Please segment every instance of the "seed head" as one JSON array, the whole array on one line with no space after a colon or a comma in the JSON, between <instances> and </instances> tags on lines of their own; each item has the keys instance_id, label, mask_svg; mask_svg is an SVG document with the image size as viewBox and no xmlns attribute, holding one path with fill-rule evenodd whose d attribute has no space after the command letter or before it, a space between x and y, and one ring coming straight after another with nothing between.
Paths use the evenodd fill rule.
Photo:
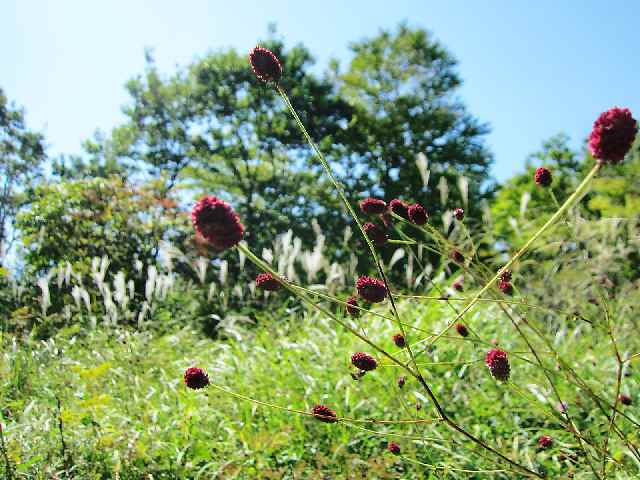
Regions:
<instances>
[{"instance_id":1,"label":"seed head","mask_svg":"<svg viewBox=\"0 0 640 480\"><path fill-rule=\"evenodd\" d=\"M385 211L387 206L385 201L377 198L370 197L365 199L360 202L360 208L362 212L368 215L376 215L383 214Z\"/></svg>"},{"instance_id":2,"label":"seed head","mask_svg":"<svg viewBox=\"0 0 640 480\"><path fill-rule=\"evenodd\" d=\"M244 230L244 226L240 223L238 215L228 203L221 200L214 196L208 196L201 199L193 208L191 214L192 222L197 233L199 234L219 250L223 250L234 246L243 239Z\"/></svg>"},{"instance_id":3,"label":"seed head","mask_svg":"<svg viewBox=\"0 0 640 480\"><path fill-rule=\"evenodd\" d=\"M628 395L624 394L620 394L618 398L619 402L624 405L630 405L634 402L632 402L632 398Z\"/></svg>"},{"instance_id":4,"label":"seed head","mask_svg":"<svg viewBox=\"0 0 640 480\"><path fill-rule=\"evenodd\" d=\"M401 451L400 447L397 443L393 442L389 442L387 447L388 451L395 455L400 455Z\"/></svg>"},{"instance_id":5,"label":"seed head","mask_svg":"<svg viewBox=\"0 0 640 480\"><path fill-rule=\"evenodd\" d=\"M388 237L384 230L376 225L372 223L364 223L363 227L367 236L373 244L379 247L383 245L388 241Z\"/></svg>"},{"instance_id":6,"label":"seed head","mask_svg":"<svg viewBox=\"0 0 640 480\"><path fill-rule=\"evenodd\" d=\"M594 123L592 131L589 137L589 149L594 158L598 159L601 163L610 163L614 164L622 161L632 145L638 129L637 123L628 108L622 108L614 107L600 114Z\"/></svg>"},{"instance_id":7,"label":"seed head","mask_svg":"<svg viewBox=\"0 0 640 480\"><path fill-rule=\"evenodd\" d=\"M281 63L274 53L267 49L262 47L257 46L249 52L249 61L252 69L257 78L265 82L278 82L282 73L282 67Z\"/></svg>"},{"instance_id":8,"label":"seed head","mask_svg":"<svg viewBox=\"0 0 640 480\"><path fill-rule=\"evenodd\" d=\"M422 205L417 203L408 207L408 215L411 222L417 225L423 225L427 223L428 219L428 215L426 211Z\"/></svg>"},{"instance_id":9,"label":"seed head","mask_svg":"<svg viewBox=\"0 0 640 480\"><path fill-rule=\"evenodd\" d=\"M513 288L511 283L507 281L503 281L501 280L498 285L498 288L506 295L512 295L513 293Z\"/></svg>"},{"instance_id":10,"label":"seed head","mask_svg":"<svg viewBox=\"0 0 640 480\"><path fill-rule=\"evenodd\" d=\"M506 282L510 282L512 278L512 271L508 269L505 269L500 275L499 280L502 281Z\"/></svg>"},{"instance_id":11,"label":"seed head","mask_svg":"<svg viewBox=\"0 0 640 480\"><path fill-rule=\"evenodd\" d=\"M541 449L547 449L551 447L553 443L553 439L549 436L545 435L541 436L540 436L538 440L538 444Z\"/></svg>"},{"instance_id":12,"label":"seed head","mask_svg":"<svg viewBox=\"0 0 640 480\"><path fill-rule=\"evenodd\" d=\"M353 308L359 306L357 301L357 297L355 296L350 296L346 301L346 310L349 315L353 317L359 317L361 312L358 308Z\"/></svg>"},{"instance_id":13,"label":"seed head","mask_svg":"<svg viewBox=\"0 0 640 480\"><path fill-rule=\"evenodd\" d=\"M366 301L371 303L382 302L386 297L387 291L384 282L378 279L368 276L360 276L356 283L356 288L360 296Z\"/></svg>"},{"instance_id":14,"label":"seed head","mask_svg":"<svg viewBox=\"0 0 640 480\"><path fill-rule=\"evenodd\" d=\"M406 380L407 379L403 376L400 376L397 381L397 384L399 388L403 388L405 384Z\"/></svg>"},{"instance_id":15,"label":"seed head","mask_svg":"<svg viewBox=\"0 0 640 480\"><path fill-rule=\"evenodd\" d=\"M400 199L393 199L389 204L389 209L395 214L405 219L409 220L408 211L408 205Z\"/></svg>"},{"instance_id":16,"label":"seed head","mask_svg":"<svg viewBox=\"0 0 640 480\"><path fill-rule=\"evenodd\" d=\"M463 337L467 337L469 334L469 332L467 328L464 324L460 323L457 323L455 327L458 334Z\"/></svg>"},{"instance_id":17,"label":"seed head","mask_svg":"<svg viewBox=\"0 0 640 480\"><path fill-rule=\"evenodd\" d=\"M538 186L547 187L551 185L552 181L552 176L551 171L544 167L540 167L536 169L534 178L535 182Z\"/></svg>"},{"instance_id":18,"label":"seed head","mask_svg":"<svg viewBox=\"0 0 640 480\"><path fill-rule=\"evenodd\" d=\"M184 382L187 387L195 390L204 388L209 385L209 377L203 369L196 367L190 367L185 370L184 377Z\"/></svg>"},{"instance_id":19,"label":"seed head","mask_svg":"<svg viewBox=\"0 0 640 480\"><path fill-rule=\"evenodd\" d=\"M327 423L334 423L338 421L337 417L336 412L327 407L323 405L317 405L312 408L312 413L317 420Z\"/></svg>"},{"instance_id":20,"label":"seed head","mask_svg":"<svg viewBox=\"0 0 640 480\"><path fill-rule=\"evenodd\" d=\"M364 371L371 371L376 369L377 365L377 361L373 357L366 353L362 352L357 352L352 355L351 360L352 364L357 368Z\"/></svg>"},{"instance_id":21,"label":"seed head","mask_svg":"<svg viewBox=\"0 0 640 480\"><path fill-rule=\"evenodd\" d=\"M464 210L461 208L456 208L453 213L454 217L459 221L462 221L464 217Z\"/></svg>"},{"instance_id":22,"label":"seed head","mask_svg":"<svg viewBox=\"0 0 640 480\"><path fill-rule=\"evenodd\" d=\"M462 291L463 289L464 276L460 275L462 276L457 277L453 283L452 284L452 288L453 288L457 291Z\"/></svg>"},{"instance_id":23,"label":"seed head","mask_svg":"<svg viewBox=\"0 0 640 480\"><path fill-rule=\"evenodd\" d=\"M507 353L499 349L492 349L487 352L485 359L485 362L490 371L491 375L496 379L500 381L505 381L509 379L510 373L510 366L508 360Z\"/></svg>"},{"instance_id":24,"label":"seed head","mask_svg":"<svg viewBox=\"0 0 640 480\"><path fill-rule=\"evenodd\" d=\"M406 345L406 341L404 336L400 333L393 335L392 339L395 345L400 348L404 348Z\"/></svg>"},{"instance_id":25,"label":"seed head","mask_svg":"<svg viewBox=\"0 0 640 480\"><path fill-rule=\"evenodd\" d=\"M465 260L464 257L461 252L456 249L453 249L450 253L450 258L456 262L457 263L463 264Z\"/></svg>"},{"instance_id":26,"label":"seed head","mask_svg":"<svg viewBox=\"0 0 640 480\"><path fill-rule=\"evenodd\" d=\"M256 277L255 281L257 288L267 291L274 291L278 290L281 286L280 282L269 272L265 272L260 274Z\"/></svg>"}]
</instances>

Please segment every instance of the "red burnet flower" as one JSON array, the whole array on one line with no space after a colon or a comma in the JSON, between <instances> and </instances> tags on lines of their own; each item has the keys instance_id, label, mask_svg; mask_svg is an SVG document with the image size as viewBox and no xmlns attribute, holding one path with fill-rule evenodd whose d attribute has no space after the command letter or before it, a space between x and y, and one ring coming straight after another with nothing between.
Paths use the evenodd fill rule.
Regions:
<instances>
[{"instance_id":1,"label":"red burnet flower","mask_svg":"<svg viewBox=\"0 0 640 480\"><path fill-rule=\"evenodd\" d=\"M469 332L467 328L464 324L460 323L457 323L455 327L458 334L463 337L467 337L469 334Z\"/></svg>"},{"instance_id":2,"label":"red burnet flower","mask_svg":"<svg viewBox=\"0 0 640 480\"><path fill-rule=\"evenodd\" d=\"M464 257L460 251L456 249L453 249L450 253L450 258L456 262L459 263L464 263L465 260Z\"/></svg>"},{"instance_id":3,"label":"red burnet flower","mask_svg":"<svg viewBox=\"0 0 640 480\"><path fill-rule=\"evenodd\" d=\"M362 212L368 215L376 215L383 214L387 207L386 201L372 197L368 197L360 202L360 208Z\"/></svg>"},{"instance_id":4,"label":"red burnet flower","mask_svg":"<svg viewBox=\"0 0 640 480\"><path fill-rule=\"evenodd\" d=\"M317 405L313 407L312 412L313 416L320 421L327 423L334 423L338 421L337 417L336 412L332 410L326 406L322 405Z\"/></svg>"},{"instance_id":5,"label":"red burnet flower","mask_svg":"<svg viewBox=\"0 0 640 480\"><path fill-rule=\"evenodd\" d=\"M538 444L541 449L547 449L551 447L553 443L553 439L550 436L546 435L541 435L538 440Z\"/></svg>"},{"instance_id":6,"label":"red burnet flower","mask_svg":"<svg viewBox=\"0 0 640 480\"><path fill-rule=\"evenodd\" d=\"M512 271L508 269L507 269L503 271L502 271L499 278L500 281L509 282L511 281L512 277Z\"/></svg>"},{"instance_id":7,"label":"red burnet flower","mask_svg":"<svg viewBox=\"0 0 640 480\"><path fill-rule=\"evenodd\" d=\"M209 377L203 369L196 367L190 367L185 370L184 377L184 382L187 387L195 390L204 388L209 385Z\"/></svg>"},{"instance_id":8,"label":"red burnet flower","mask_svg":"<svg viewBox=\"0 0 640 480\"><path fill-rule=\"evenodd\" d=\"M462 291L463 289L464 276L460 275L462 276L457 277L453 283L452 284L452 288L453 288L457 291Z\"/></svg>"},{"instance_id":9,"label":"red burnet flower","mask_svg":"<svg viewBox=\"0 0 640 480\"><path fill-rule=\"evenodd\" d=\"M405 219L409 220L408 211L409 206L406 203L399 199L393 199L389 204L389 209L395 214Z\"/></svg>"},{"instance_id":10,"label":"red burnet flower","mask_svg":"<svg viewBox=\"0 0 640 480\"><path fill-rule=\"evenodd\" d=\"M403 388L406 382L406 378L404 376L400 376L397 381L397 384L399 388Z\"/></svg>"},{"instance_id":11,"label":"red burnet flower","mask_svg":"<svg viewBox=\"0 0 640 480\"><path fill-rule=\"evenodd\" d=\"M552 175L549 169L542 167L536 169L534 178L535 182L538 186L547 187L551 185L552 181Z\"/></svg>"},{"instance_id":12,"label":"red burnet flower","mask_svg":"<svg viewBox=\"0 0 640 480\"><path fill-rule=\"evenodd\" d=\"M462 221L464 217L464 210L461 208L456 208L453 213L454 217L459 221Z\"/></svg>"},{"instance_id":13,"label":"red burnet flower","mask_svg":"<svg viewBox=\"0 0 640 480\"><path fill-rule=\"evenodd\" d=\"M378 247L383 245L388 241L388 237L384 230L378 226L374 224L369 222L364 224L363 227L367 236L372 243Z\"/></svg>"},{"instance_id":14,"label":"red burnet flower","mask_svg":"<svg viewBox=\"0 0 640 480\"><path fill-rule=\"evenodd\" d=\"M356 288L360 297L361 297L368 302L373 303L382 302L386 297L387 291L384 282L373 277L367 276L360 276L356 282Z\"/></svg>"},{"instance_id":15,"label":"red burnet flower","mask_svg":"<svg viewBox=\"0 0 640 480\"><path fill-rule=\"evenodd\" d=\"M411 222L417 225L422 225L426 224L428 220L428 216L427 212L423 206L417 203L416 203L408 207L408 215Z\"/></svg>"},{"instance_id":16,"label":"red burnet flower","mask_svg":"<svg viewBox=\"0 0 640 480\"><path fill-rule=\"evenodd\" d=\"M513 287L511 283L510 282L501 280L500 282L499 280L498 288L506 295L512 295L513 293Z\"/></svg>"},{"instance_id":17,"label":"red burnet flower","mask_svg":"<svg viewBox=\"0 0 640 480\"><path fill-rule=\"evenodd\" d=\"M234 246L243 239L244 230L244 226L240 223L238 215L228 203L214 196L206 196L196 203L192 210L191 214L192 222L197 233L199 234L219 250L223 250Z\"/></svg>"},{"instance_id":18,"label":"red burnet flower","mask_svg":"<svg viewBox=\"0 0 640 480\"><path fill-rule=\"evenodd\" d=\"M365 371L371 371L376 369L377 365L377 361L370 355L366 353L362 352L355 352L351 357L351 361L354 366L359 369Z\"/></svg>"},{"instance_id":19,"label":"red burnet flower","mask_svg":"<svg viewBox=\"0 0 640 480\"><path fill-rule=\"evenodd\" d=\"M604 163L610 163L614 164L622 161L632 145L638 129L638 126L629 109L625 108L614 107L600 114L594 123L592 131L589 137L589 149L593 157Z\"/></svg>"},{"instance_id":20,"label":"red burnet flower","mask_svg":"<svg viewBox=\"0 0 640 480\"><path fill-rule=\"evenodd\" d=\"M387 447L388 451L395 455L400 455L401 451L400 447L397 443L393 442L389 442Z\"/></svg>"},{"instance_id":21,"label":"red burnet flower","mask_svg":"<svg viewBox=\"0 0 640 480\"><path fill-rule=\"evenodd\" d=\"M278 82L282 73L282 65L281 63L274 53L267 49L259 46L257 46L249 52L249 61L252 69L257 78L265 82Z\"/></svg>"},{"instance_id":22,"label":"red burnet flower","mask_svg":"<svg viewBox=\"0 0 640 480\"><path fill-rule=\"evenodd\" d=\"M510 375L510 367L507 355L507 353L499 349L492 349L487 352L485 359L485 363L489 369L492 376L499 381L507 381Z\"/></svg>"},{"instance_id":23,"label":"red burnet flower","mask_svg":"<svg viewBox=\"0 0 640 480\"><path fill-rule=\"evenodd\" d=\"M257 288L267 291L274 291L278 290L281 286L280 282L269 272L265 272L260 274L256 277L255 281Z\"/></svg>"},{"instance_id":24,"label":"red burnet flower","mask_svg":"<svg viewBox=\"0 0 640 480\"><path fill-rule=\"evenodd\" d=\"M634 402L632 402L632 398L628 395L624 394L620 394L618 398L619 402L624 405L630 405Z\"/></svg>"},{"instance_id":25,"label":"red burnet flower","mask_svg":"<svg viewBox=\"0 0 640 480\"><path fill-rule=\"evenodd\" d=\"M406 346L406 342L405 338L402 334L398 333L398 334L393 335L392 339L395 345L400 348L404 348Z\"/></svg>"},{"instance_id":26,"label":"red burnet flower","mask_svg":"<svg viewBox=\"0 0 640 480\"><path fill-rule=\"evenodd\" d=\"M350 296L346 301L346 310L349 315L353 317L357 317L359 316L361 312L358 308L353 308L359 306L357 301L357 297L355 296Z\"/></svg>"}]
</instances>

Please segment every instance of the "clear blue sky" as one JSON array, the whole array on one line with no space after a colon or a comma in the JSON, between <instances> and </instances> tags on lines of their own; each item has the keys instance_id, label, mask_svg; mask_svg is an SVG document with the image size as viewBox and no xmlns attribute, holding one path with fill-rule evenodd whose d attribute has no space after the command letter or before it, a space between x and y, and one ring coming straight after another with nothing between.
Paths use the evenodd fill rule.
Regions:
<instances>
[{"instance_id":1,"label":"clear blue sky","mask_svg":"<svg viewBox=\"0 0 640 480\"><path fill-rule=\"evenodd\" d=\"M375 34L382 27L392 28L402 20L428 29L457 57L465 84L459 93L474 115L491 124L492 132L487 141L496 158L493 174L500 180L521 169L527 155L539 147L542 140L562 130L570 135L576 144L586 137L597 114L613 105L628 106L637 118L640 114L640 56L639 52L640 0L593 1L574 0L556 1L355 1L227 1L203 0L175 1L109 0L1 0L0 5L0 84L11 99L26 107L29 125L45 131L52 154L80 152L80 143L98 128L107 131L123 118L119 108L128 100L123 83L143 69L145 47L153 47L159 68L168 73L210 50L231 46L247 52L266 32L268 22L276 22L279 33L291 45L300 41L309 47L322 66L332 57L346 59L348 42Z\"/></svg>"}]
</instances>

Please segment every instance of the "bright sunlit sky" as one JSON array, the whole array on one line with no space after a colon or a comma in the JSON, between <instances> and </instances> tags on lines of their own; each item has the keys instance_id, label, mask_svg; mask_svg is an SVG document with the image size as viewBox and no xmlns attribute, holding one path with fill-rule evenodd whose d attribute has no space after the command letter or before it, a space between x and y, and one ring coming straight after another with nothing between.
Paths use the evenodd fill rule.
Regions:
<instances>
[{"instance_id":1,"label":"bright sunlit sky","mask_svg":"<svg viewBox=\"0 0 640 480\"><path fill-rule=\"evenodd\" d=\"M402 20L429 30L459 59L459 70L465 82L459 94L473 114L492 127L487 143L495 155L494 176L502 180L521 169L527 155L538 148L543 140L560 131L568 132L577 147L587 135L597 114L613 105L628 106L637 118L640 113L640 57L639 50L640 0L595 1L426 1L260 1L76 0L0 0L0 84L10 99L26 108L28 125L46 133L50 154L79 153L81 141L98 129L107 131L123 119L120 108L128 100L123 83L144 69L144 48L151 47L161 71L168 73L210 50L231 46L246 52L266 35L268 22L276 22L279 34L291 45L302 41L312 52L323 67L332 56L346 61L348 42L376 34L380 28L393 28Z\"/></svg>"}]
</instances>

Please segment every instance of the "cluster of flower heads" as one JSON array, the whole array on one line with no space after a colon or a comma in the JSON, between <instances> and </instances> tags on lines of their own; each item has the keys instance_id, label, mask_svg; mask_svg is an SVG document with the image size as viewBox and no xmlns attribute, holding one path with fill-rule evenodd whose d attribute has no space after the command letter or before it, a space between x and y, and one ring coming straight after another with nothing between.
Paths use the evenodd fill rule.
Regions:
<instances>
[{"instance_id":1,"label":"cluster of flower heads","mask_svg":"<svg viewBox=\"0 0 640 480\"><path fill-rule=\"evenodd\" d=\"M356 290L361 298L370 303L376 303L381 302L386 298L387 290L383 281L373 277L364 275L358 278L356 282Z\"/></svg>"},{"instance_id":2,"label":"cluster of flower heads","mask_svg":"<svg viewBox=\"0 0 640 480\"><path fill-rule=\"evenodd\" d=\"M513 295L513 287L511 283L512 276L512 272L506 268L500 275L498 282L498 287L504 294L509 295Z\"/></svg>"},{"instance_id":3,"label":"cluster of flower heads","mask_svg":"<svg viewBox=\"0 0 640 480\"><path fill-rule=\"evenodd\" d=\"M500 381L508 381L510 374L510 368L507 353L499 349L492 349L487 352L485 359L485 363L493 377Z\"/></svg>"},{"instance_id":4,"label":"cluster of flower heads","mask_svg":"<svg viewBox=\"0 0 640 480\"><path fill-rule=\"evenodd\" d=\"M280 282L269 272L265 272L257 275L256 280L255 278L256 287L262 290L267 291L277 291L281 286Z\"/></svg>"},{"instance_id":5,"label":"cluster of flower heads","mask_svg":"<svg viewBox=\"0 0 640 480\"><path fill-rule=\"evenodd\" d=\"M313 407L312 412L313 416L320 421L327 423L334 423L338 421L338 419L335 411L324 405L319 404Z\"/></svg>"},{"instance_id":6,"label":"cluster of flower heads","mask_svg":"<svg viewBox=\"0 0 640 480\"><path fill-rule=\"evenodd\" d=\"M614 107L602 113L601 113L594 123L593 128L588 141L590 151L593 157L604 163L610 163L614 164L622 161L630 149L633 143L638 130L638 126L629 109L625 108Z\"/></svg>"},{"instance_id":7,"label":"cluster of flower heads","mask_svg":"<svg viewBox=\"0 0 640 480\"><path fill-rule=\"evenodd\" d=\"M534 179L535 183L539 186L546 187L550 186L552 182L552 175L550 170L544 167L540 167L536 169Z\"/></svg>"},{"instance_id":8,"label":"cluster of flower heads","mask_svg":"<svg viewBox=\"0 0 640 480\"><path fill-rule=\"evenodd\" d=\"M209 378L206 372L202 368L196 367L187 368L184 374L184 382L187 387L195 390L204 388L209 385Z\"/></svg>"},{"instance_id":9,"label":"cluster of flower heads","mask_svg":"<svg viewBox=\"0 0 640 480\"><path fill-rule=\"evenodd\" d=\"M368 372L377 369L377 361L370 355L366 353L362 352L357 352L352 355L351 359L351 363L357 368L362 371Z\"/></svg>"},{"instance_id":10,"label":"cluster of flower heads","mask_svg":"<svg viewBox=\"0 0 640 480\"><path fill-rule=\"evenodd\" d=\"M196 203L192 210L191 215L193 225L197 233L218 249L222 250L233 247L242 240L244 233L244 227L240 222L238 215L228 203L214 196L206 196Z\"/></svg>"},{"instance_id":11,"label":"cluster of flower heads","mask_svg":"<svg viewBox=\"0 0 640 480\"><path fill-rule=\"evenodd\" d=\"M274 53L267 49L259 46L257 46L249 52L249 61L252 69L257 78L265 82L278 82L282 73L282 67L281 63Z\"/></svg>"}]
</instances>

